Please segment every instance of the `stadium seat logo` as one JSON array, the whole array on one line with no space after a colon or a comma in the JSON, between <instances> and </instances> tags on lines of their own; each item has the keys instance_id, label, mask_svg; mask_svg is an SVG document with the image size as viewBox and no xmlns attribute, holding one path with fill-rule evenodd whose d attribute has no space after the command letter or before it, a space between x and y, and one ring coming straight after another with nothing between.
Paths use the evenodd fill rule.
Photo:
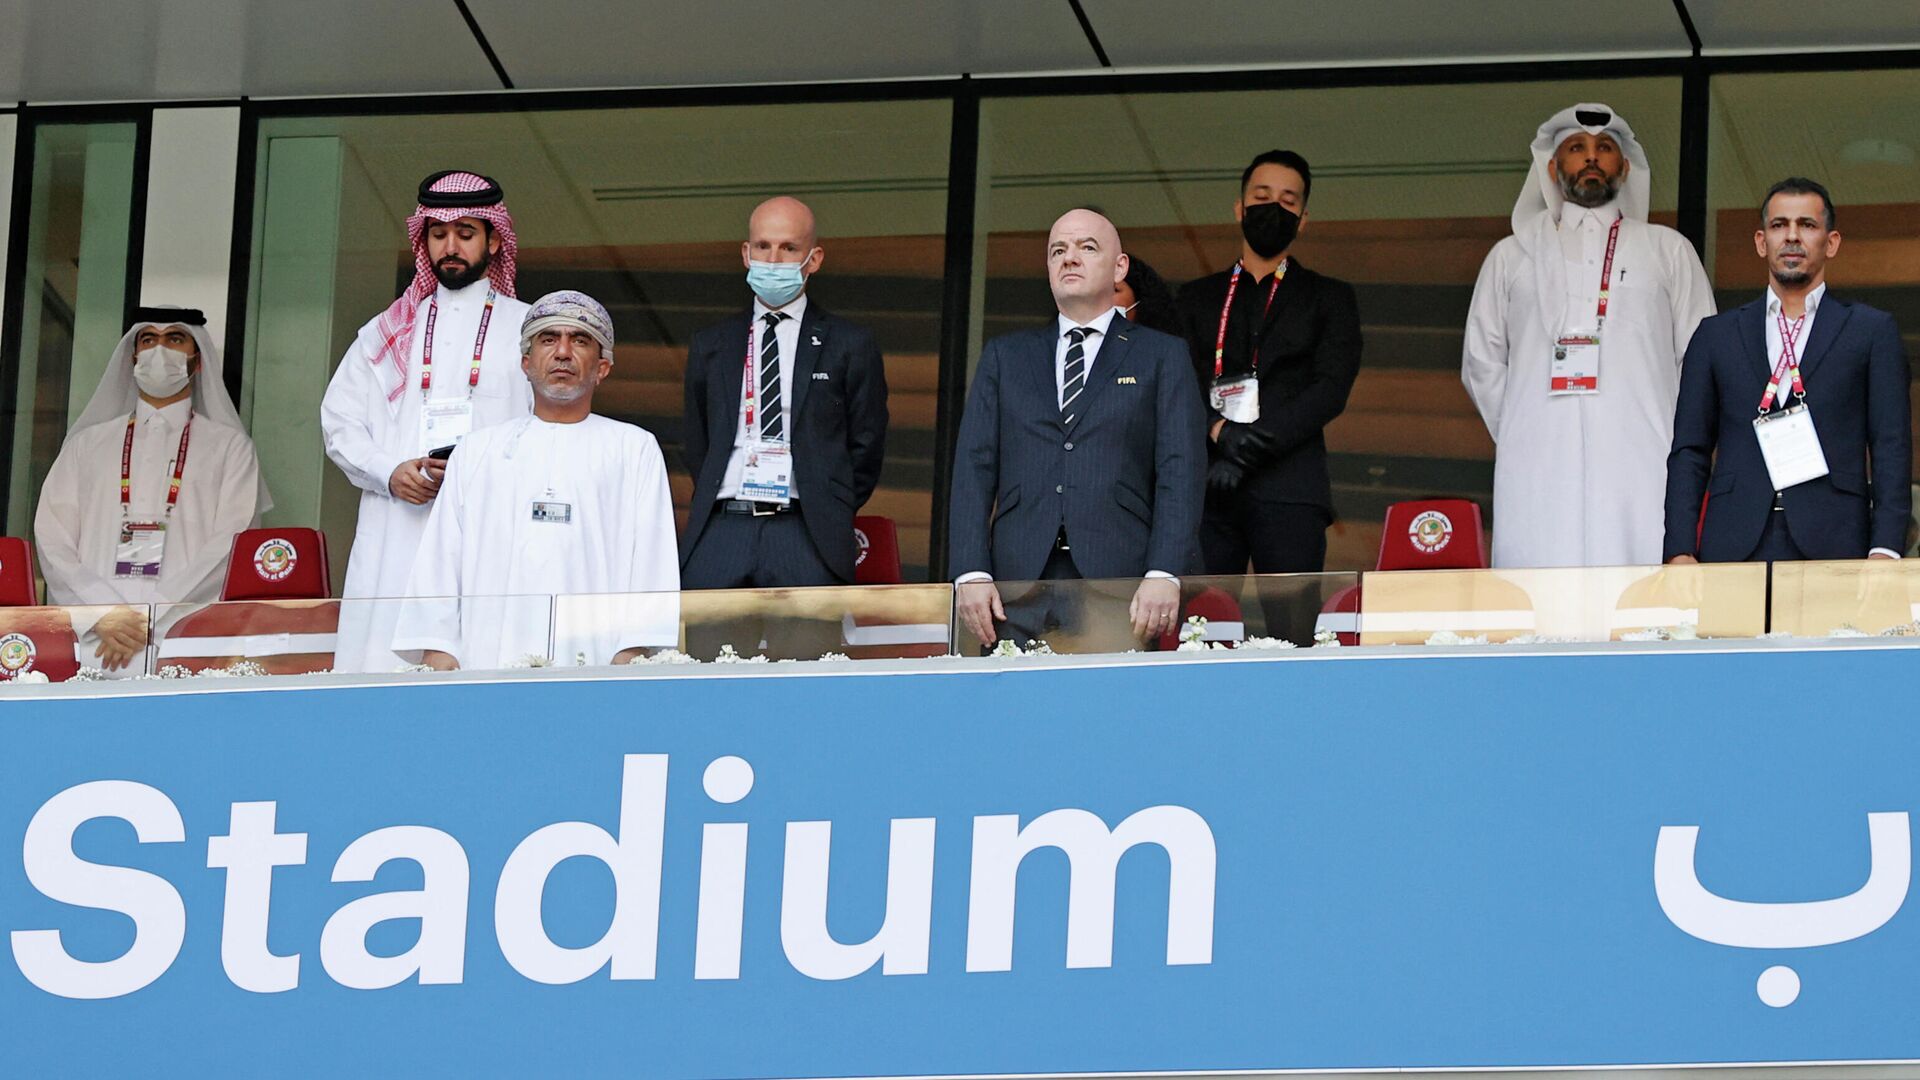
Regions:
<instances>
[{"instance_id":1,"label":"stadium seat logo","mask_svg":"<svg viewBox=\"0 0 1920 1080\"><path fill-rule=\"evenodd\" d=\"M272 538L262 543L256 550L253 560L258 575L265 581L276 582L284 579L291 573L297 561L296 553L292 544L283 538Z\"/></svg>"},{"instance_id":2,"label":"stadium seat logo","mask_svg":"<svg viewBox=\"0 0 1920 1080\"><path fill-rule=\"evenodd\" d=\"M856 527L853 532L857 550L856 555L856 567L862 564L868 556L870 547L870 540L864 531Z\"/></svg>"},{"instance_id":3,"label":"stadium seat logo","mask_svg":"<svg viewBox=\"0 0 1920 1080\"><path fill-rule=\"evenodd\" d=\"M9 633L0 637L0 676L9 679L31 668L36 656L36 648L31 638L19 633Z\"/></svg>"},{"instance_id":4,"label":"stadium seat logo","mask_svg":"<svg viewBox=\"0 0 1920 1080\"><path fill-rule=\"evenodd\" d=\"M1417 551L1423 554L1437 554L1450 543L1454 531L1451 519L1439 511L1429 510L1421 513L1414 518L1409 527L1409 537Z\"/></svg>"}]
</instances>

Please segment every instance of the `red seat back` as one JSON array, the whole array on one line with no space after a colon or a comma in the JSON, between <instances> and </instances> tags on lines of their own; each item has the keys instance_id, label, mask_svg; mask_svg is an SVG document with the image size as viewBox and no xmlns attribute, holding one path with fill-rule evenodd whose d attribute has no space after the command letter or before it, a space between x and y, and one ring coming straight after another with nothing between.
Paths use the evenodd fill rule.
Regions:
<instances>
[{"instance_id":1,"label":"red seat back","mask_svg":"<svg viewBox=\"0 0 1920 1080\"><path fill-rule=\"evenodd\" d=\"M30 543L23 538L5 537L0 539L0 607L31 606L38 603L36 592L32 551Z\"/></svg>"},{"instance_id":2,"label":"red seat back","mask_svg":"<svg viewBox=\"0 0 1920 1080\"><path fill-rule=\"evenodd\" d=\"M71 678L79 668L76 638L68 610L58 607L12 607L0 612L0 681L8 681L25 672L34 671L44 673L50 681L59 682Z\"/></svg>"},{"instance_id":3,"label":"red seat back","mask_svg":"<svg viewBox=\"0 0 1920 1080\"><path fill-rule=\"evenodd\" d=\"M331 596L330 572L324 534L314 528L252 528L236 534L221 600L327 599Z\"/></svg>"},{"instance_id":4,"label":"red seat back","mask_svg":"<svg viewBox=\"0 0 1920 1080\"><path fill-rule=\"evenodd\" d=\"M855 583L861 585L889 585L902 583L902 566L896 524L889 516L864 515L854 518L854 532L856 544L856 564Z\"/></svg>"},{"instance_id":5,"label":"red seat back","mask_svg":"<svg viewBox=\"0 0 1920 1080\"><path fill-rule=\"evenodd\" d=\"M1388 506L1376 570L1385 571L1429 569L1483 569L1489 565L1487 542L1479 506L1468 499L1437 499L1402 502Z\"/></svg>"}]
</instances>

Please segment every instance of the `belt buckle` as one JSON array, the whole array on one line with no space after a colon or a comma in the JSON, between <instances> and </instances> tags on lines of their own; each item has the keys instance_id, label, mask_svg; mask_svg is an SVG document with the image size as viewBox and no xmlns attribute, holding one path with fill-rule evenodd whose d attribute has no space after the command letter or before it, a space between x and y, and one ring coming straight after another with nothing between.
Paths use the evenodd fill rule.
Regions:
<instances>
[{"instance_id":1,"label":"belt buckle","mask_svg":"<svg viewBox=\"0 0 1920 1080\"><path fill-rule=\"evenodd\" d=\"M751 505L751 516L755 517L774 516L779 512L779 504L754 501Z\"/></svg>"}]
</instances>

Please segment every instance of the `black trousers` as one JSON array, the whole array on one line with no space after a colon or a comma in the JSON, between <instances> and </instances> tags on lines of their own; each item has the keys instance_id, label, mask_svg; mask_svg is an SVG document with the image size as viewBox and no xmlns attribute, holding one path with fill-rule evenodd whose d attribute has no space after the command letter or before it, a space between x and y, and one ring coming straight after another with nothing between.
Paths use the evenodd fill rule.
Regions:
<instances>
[{"instance_id":1,"label":"black trousers","mask_svg":"<svg viewBox=\"0 0 1920 1080\"><path fill-rule=\"evenodd\" d=\"M683 590L738 589L774 589L843 584L821 558L797 511L761 516L724 513L715 509L681 572ZM760 612L703 618L701 608L713 606L694 596L683 599L688 654L702 660L712 660L722 645L732 644L742 657L763 651L774 659L812 659L843 648L843 632L838 616L779 614L784 605L770 596Z\"/></svg>"},{"instance_id":2,"label":"black trousers","mask_svg":"<svg viewBox=\"0 0 1920 1080\"><path fill-rule=\"evenodd\" d=\"M1326 508L1310 504L1263 500L1237 491L1223 495L1209 490L1199 534L1204 572L1213 575L1238 575L1246 573L1250 562L1255 574L1319 573L1324 570L1327 545L1326 532L1333 518ZM1310 644L1319 603L1317 589L1296 596L1277 593L1269 594L1261 603L1265 635L1289 639L1300 645Z\"/></svg>"}]
</instances>

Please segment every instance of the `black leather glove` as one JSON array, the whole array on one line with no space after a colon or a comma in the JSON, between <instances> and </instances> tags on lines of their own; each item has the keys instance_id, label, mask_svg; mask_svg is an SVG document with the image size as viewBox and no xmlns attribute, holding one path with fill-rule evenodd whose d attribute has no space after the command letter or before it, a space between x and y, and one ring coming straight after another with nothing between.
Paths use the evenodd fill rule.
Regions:
<instances>
[{"instance_id":1,"label":"black leather glove","mask_svg":"<svg viewBox=\"0 0 1920 1080\"><path fill-rule=\"evenodd\" d=\"M1212 462L1207 473L1207 485L1210 491L1222 495L1230 493L1238 488L1245 479L1246 471L1242 466L1226 458L1219 458Z\"/></svg>"},{"instance_id":2,"label":"black leather glove","mask_svg":"<svg viewBox=\"0 0 1920 1080\"><path fill-rule=\"evenodd\" d=\"M1216 443L1222 457L1246 470L1264 463L1271 458L1275 443L1272 435L1254 425L1228 422L1223 427Z\"/></svg>"}]
</instances>

